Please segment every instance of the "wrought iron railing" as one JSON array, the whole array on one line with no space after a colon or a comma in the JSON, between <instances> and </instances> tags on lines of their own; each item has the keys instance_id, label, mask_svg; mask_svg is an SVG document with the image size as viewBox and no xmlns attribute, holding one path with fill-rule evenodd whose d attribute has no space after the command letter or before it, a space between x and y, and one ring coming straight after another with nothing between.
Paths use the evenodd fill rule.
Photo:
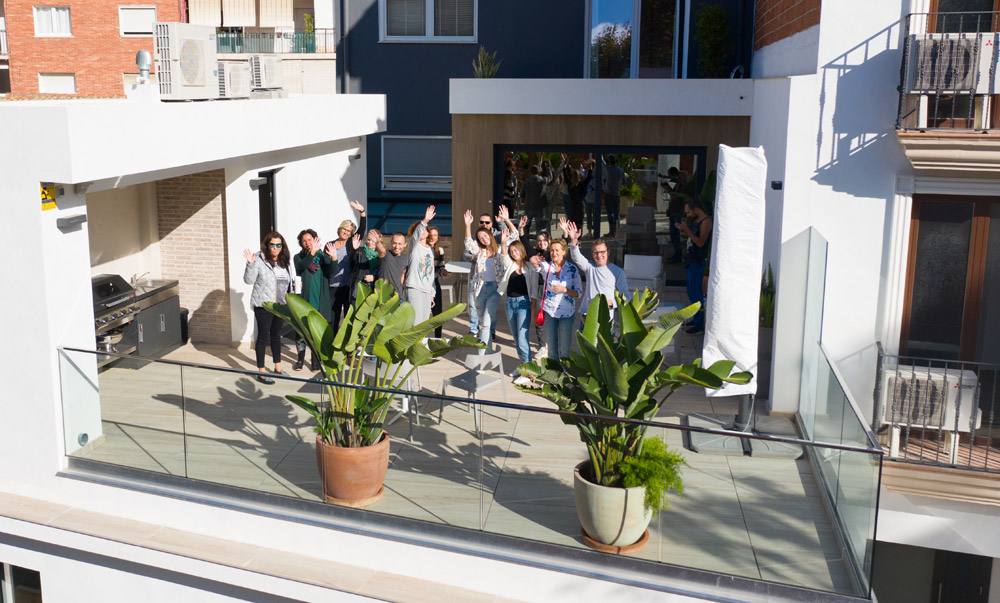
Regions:
<instances>
[{"instance_id":1,"label":"wrought iron railing","mask_svg":"<svg viewBox=\"0 0 1000 603\"><path fill-rule=\"evenodd\" d=\"M873 424L892 460L956 467L965 469L1000 473L1000 431L999 394L1000 364L943 360L886 354L879 343Z\"/></svg>"},{"instance_id":2,"label":"wrought iron railing","mask_svg":"<svg viewBox=\"0 0 1000 603\"><path fill-rule=\"evenodd\" d=\"M219 31L217 35L217 49L220 54L247 53L311 54L335 53L336 47L335 29L330 29L317 29L312 32L276 33L251 33Z\"/></svg>"},{"instance_id":3,"label":"wrought iron railing","mask_svg":"<svg viewBox=\"0 0 1000 603\"><path fill-rule=\"evenodd\" d=\"M1000 94L1000 82L996 70L1000 40L1000 12L953 12L949 13L913 13L904 20L903 52L900 74L898 110L896 128L907 130L946 129L982 131L994 127L992 95Z\"/></svg>"}]
</instances>

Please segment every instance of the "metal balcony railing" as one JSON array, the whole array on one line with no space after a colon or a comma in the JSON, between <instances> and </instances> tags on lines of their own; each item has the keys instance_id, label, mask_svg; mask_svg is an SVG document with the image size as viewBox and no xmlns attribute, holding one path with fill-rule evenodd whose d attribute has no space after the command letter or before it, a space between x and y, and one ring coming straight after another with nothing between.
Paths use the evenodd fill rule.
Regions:
<instances>
[{"instance_id":1,"label":"metal balcony railing","mask_svg":"<svg viewBox=\"0 0 1000 603\"><path fill-rule=\"evenodd\" d=\"M336 46L335 29L317 29L313 32L275 33L250 33L219 31L217 37L217 49L220 54L248 53L323 54L335 52Z\"/></svg>"},{"instance_id":2,"label":"metal balcony railing","mask_svg":"<svg viewBox=\"0 0 1000 603\"><path fill-rule=\"evenodd\" d=\"M1000 364L941 360L885 354L879 344L873 426L893 460L1000 473L1000 429L993 424L999 422Z\"/></svg>"},{"instance_id":3,"label":"metal balcony railing","mask_svg":"<svg viewBox=\"0 0 1000 603\"><path fill-rule=\"evenodd\" d=\"M1000 82L996 70L1000 40L1000 12L953 12L949 13L913 13L904 20L904 42L900 76L898 109L896 128L907 130L945 129L981 131L993 128L996 122L994 95L1000 94Z\"/></svg>"}]
</instances>

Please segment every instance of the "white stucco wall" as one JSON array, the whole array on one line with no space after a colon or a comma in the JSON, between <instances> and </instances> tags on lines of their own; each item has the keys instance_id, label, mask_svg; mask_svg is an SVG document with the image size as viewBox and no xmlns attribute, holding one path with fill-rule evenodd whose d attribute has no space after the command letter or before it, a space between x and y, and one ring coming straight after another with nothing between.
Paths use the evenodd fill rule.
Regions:
<instances>
[{"instance_id":1,"label":"white stucco wall","mask_svg":"<svg viewBox=\"0 0 1000 603\"><path fill-rule=\"evenodd\" d=\"M995 558L1000 558L1000 506L969 503L887 491L882 488L878 520L878 539L882 541L965 553Z\"/></svg>"},{"instance_id":2,"label":"white stucco wall","mask_svg":"<svg viewBox=\"0 0 1000 603\"><path fill-rule=\"evenodd\" d=\"M751 74L754 79L783 77L799 75L815 74L817 67L817 58L820 30L820 25L815 25L805 30L801 31L758 50L754 53Z\"/></svg>"},{"instance_id":3,"label":"white stucco wall","mask_svg":"<svg viewBox=\"0 0 1000 603\"><path fill-rule=\"evenodd\" d=\"M148 273L151 278L161 277L156 205L156 192L154 182L88 194L86 198L92 269L94 275L105 273L123 275L127 280L134 274Z\"/></svg>"}]
</instances>

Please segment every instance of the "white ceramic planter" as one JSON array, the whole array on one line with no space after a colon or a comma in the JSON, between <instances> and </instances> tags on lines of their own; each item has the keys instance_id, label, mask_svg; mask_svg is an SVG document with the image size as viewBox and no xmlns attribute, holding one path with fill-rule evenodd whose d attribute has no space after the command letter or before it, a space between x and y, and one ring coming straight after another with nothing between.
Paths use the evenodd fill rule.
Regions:
<instances>
[{"instance_id":1,"label":"white ceramic planter","mask_svg":"<svg viewBox=\"0 0 1000 603\"><path fill-rule=\"evenodd\" d=\"M642 538L652 518L652 510L646 508L644 502L645 488L641 486L630 488L615 488L598 485L584 479L580 472L591 461L585 461L576 466L574 473L574 490L576 506L581 524L586 533L594 540L600 543L622 547L634 544Z\"/></svg>"}]
</instances>

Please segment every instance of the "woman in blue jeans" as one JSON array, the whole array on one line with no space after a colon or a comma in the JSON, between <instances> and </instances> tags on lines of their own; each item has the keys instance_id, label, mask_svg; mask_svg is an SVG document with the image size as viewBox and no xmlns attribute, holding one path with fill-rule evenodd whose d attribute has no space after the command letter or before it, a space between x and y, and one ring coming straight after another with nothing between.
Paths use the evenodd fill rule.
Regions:
<instances>
[{"instance_id":1,"label":"woman in blue jeans","mask_svg":"<svg viewBox=\"0 0 1000 603\"><path fill-rule=\"evenodd\" d=\"M686 216L692 221L692 226L682 223L678 224L678 229L689 237L684 259L686 275L686 287L690 303L699 302L703 306L696 315L691 319L689 327L684 332L691 334L704 332L705 320L703 282L711 241L712 221L703 210L697 200L689 199L685 207Z\"/></svg>"},{"instance_id":2,"label":"woman in blue jeans","mask_svg":"<svg viewBox=\"0 0 1000 603\"><path fill-rule=\"evenodd\" d=\"M505 311L520 362L525 363L530 361L531 357L529 343L529 327L531 320L531 299L537 296L538 283L535 272L528 270L527 253L520 240L508 244L506 230L502 234L501 251L501 261L504 272L498 288L501 295L506 294ZM525 384L530 381L515 370L509 375L515 378L515 384Z\"/></svg>"},{"instance_id":3,"label":"woman in blue jeans","mask_svg":"<svg viewBox=\"0 0 1000 603\"><path fill-rule=\"evenodd\" d=\"M567 247L565 240L551 240L550 247L551 262L544 262L538 254L530 259L537 272L542 275L544 284L543 298L544 326L546 343L548 348L548 358L556 360L569 357L576 311L576 299L580 297L582 290L580 274L576 266L565 261Z\"/></svg>"},{"instance_id":4,"label":"woman in blue jeans","mask_svg":"<svg viewBox=\"0 0 1000 603\"><path fill-rule=\"evenodd\" d=\"M500 300L498 285L504 275L498 256L498 246L490 228L481 227L476 232L476 239L472 238L471 227L473 216L471 210L467 210L464 216L465 226L465 254L473 260L470 275L470 291L479 319L478 327L480 340L487 344L487 349L491 348L491 327L495 322Z\"/></svg>"}]
</instances>

